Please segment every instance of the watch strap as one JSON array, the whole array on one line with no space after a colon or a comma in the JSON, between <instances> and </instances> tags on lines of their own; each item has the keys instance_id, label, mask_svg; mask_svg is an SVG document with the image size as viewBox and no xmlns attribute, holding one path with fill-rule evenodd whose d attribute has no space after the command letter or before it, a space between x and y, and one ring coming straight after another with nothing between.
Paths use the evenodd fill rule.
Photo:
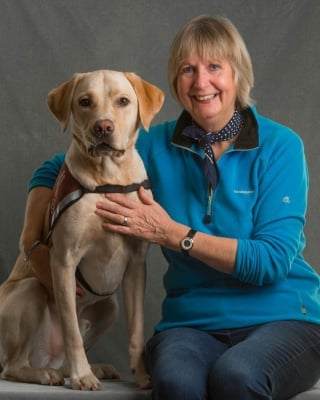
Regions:
<instances>
[{"instance_id":1,"label":"watch strap","mask_svg":"<svg viewBox=\"0 0 320 400\"><path fill-rule=\"evenodd\" d=\"M190 229L186 236L187 237L191 239L193 239L193 238L195 235L197 231L193 229Z\"/></svg>"}]
</instances>

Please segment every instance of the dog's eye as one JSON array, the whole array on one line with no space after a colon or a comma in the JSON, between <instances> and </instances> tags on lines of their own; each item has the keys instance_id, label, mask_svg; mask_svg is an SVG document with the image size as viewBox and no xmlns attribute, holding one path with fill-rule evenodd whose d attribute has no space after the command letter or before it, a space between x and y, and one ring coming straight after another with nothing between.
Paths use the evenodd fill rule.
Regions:
<instances>
[{"instance_id":1,"label":"dog's eye","mask_svg":"<svg viewBox=\"0 0 320 400\"><path fill-rule=\"evenodd\" d=\"M120 106L127 106L130 102L130 100L129 99L125 97L120 97L122 98L119 98L118 102Z\"/></svg>"},{"instance_id":2,"label":"dog's eye","mask_svg":"<svg viewBox=\"0 0 320 400\"><path fill-rule=\"evenodd\" d=\"M91 99L87 97L83 98L82 97L79 101L79 105L83 107L90 107L92 103Z\"/></svg>"}]
</instances>

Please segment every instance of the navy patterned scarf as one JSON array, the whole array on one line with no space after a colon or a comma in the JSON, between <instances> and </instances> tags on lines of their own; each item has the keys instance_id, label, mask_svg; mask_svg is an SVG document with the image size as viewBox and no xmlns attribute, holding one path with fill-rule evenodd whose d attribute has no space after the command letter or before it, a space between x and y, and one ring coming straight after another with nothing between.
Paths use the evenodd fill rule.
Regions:
<instances>
[{"instance_id":1,"label":"navy patterned scarf","mask_svg":"<svg viewBox=\"0 0 320 400\"><path fill-rule=\"evenodd\" d=\"M213 150L212 149L212 144L222 141L227 141L233 138L240 130L243 124L244 119L240 111L236 109L231 119L224 128L217 132L207 132L195 124L187 127L183 130L182 135L192 139L196 145L202 148L206 154L203 163L203 171L204 175L208 180L213 190L215 189L219 181L219 172Z\"/></svg>"}]
</instances>

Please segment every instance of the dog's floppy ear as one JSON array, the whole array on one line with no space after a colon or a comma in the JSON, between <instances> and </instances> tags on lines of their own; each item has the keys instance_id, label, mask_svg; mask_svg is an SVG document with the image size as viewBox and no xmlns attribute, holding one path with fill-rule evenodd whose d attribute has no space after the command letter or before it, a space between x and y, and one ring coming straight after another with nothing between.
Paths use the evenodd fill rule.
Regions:
<instances>
[{"instance_id":1,"label":"dog's floppy ear","mask_svg":"<svg viewBox=\"0 0 320 400\"><path fill-rule=\"evenodd\" d=\"M67 128L71 112L71 107L74 90L81 74L74 74L72 78L68 81L62 84L48 93L47 99L47 103L51 111L59 121L61 124L62 132L64 132Z\"/></svg>"},{"instance_id":2,"label":"dog's floppy ear","mask_svg":"<svg viewBox=\"0 0 320 400\"><path fill-rule=\"evenodd\" d=\"M155 86L144 80L134 73L128 72L124 73L126 77L132 85L136 93L138 100L140 121L145 130L149 130L150 124L155 115L159 112L163 104L164 98L164 94L162 90Z\"/></svg>"}]
</instances>

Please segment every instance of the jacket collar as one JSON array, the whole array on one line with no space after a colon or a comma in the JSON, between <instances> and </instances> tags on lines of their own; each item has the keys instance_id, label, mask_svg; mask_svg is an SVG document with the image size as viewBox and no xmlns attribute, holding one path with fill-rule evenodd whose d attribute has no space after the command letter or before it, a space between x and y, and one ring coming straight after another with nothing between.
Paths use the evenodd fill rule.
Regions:
<instances>
[{"instance_id":1,"label":"jacket collar","mask_svg":"<svg viewBox=\"0 0 320 400\"><path fill-rule=\"evenodd\" d=\"M254 113L251 108L247 108L243 110L244 119L245 119L240 132L236 138L234 145L234 150L247 150L259 147L258 125L257 121L255 117ZM192 118L190 114L185 110L181 114L177 121L173 135L172 140L172 144L182 147L191 148L192 144L192 140L182 135L182 132L185 127L192 124Z\"/></svg>"}]
</instances>

